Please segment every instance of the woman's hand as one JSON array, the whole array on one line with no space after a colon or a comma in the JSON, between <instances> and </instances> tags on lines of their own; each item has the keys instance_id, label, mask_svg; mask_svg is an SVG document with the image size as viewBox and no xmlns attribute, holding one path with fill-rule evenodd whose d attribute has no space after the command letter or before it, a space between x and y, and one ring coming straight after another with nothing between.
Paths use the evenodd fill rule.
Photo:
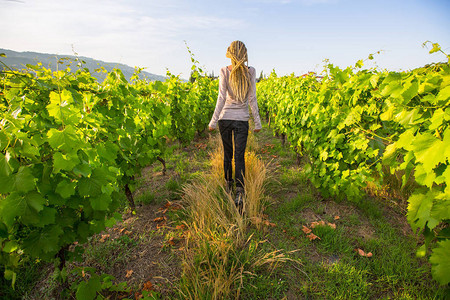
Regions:
<instances>
[{"instance_id":1,"label":"woman's hand","mask_svg":"<svg viewBox=\"0 0 450 300\"><path fill-rule=\"evenodd\" d=\"M209 131L214 131L216 129L210 126L209 127Z\"/></svg>"}]
</instances>

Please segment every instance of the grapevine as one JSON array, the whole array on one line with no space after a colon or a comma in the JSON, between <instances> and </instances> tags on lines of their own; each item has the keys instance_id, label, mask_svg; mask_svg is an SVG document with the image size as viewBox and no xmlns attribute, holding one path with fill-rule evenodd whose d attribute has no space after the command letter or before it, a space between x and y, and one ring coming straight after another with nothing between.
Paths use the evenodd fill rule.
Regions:
<instances>
[{"instance_id":1,"label":"grapevine","mask_svg":"<svg viewBox=\"0 0 450 300\"><path fill-rule=\"evenodd\" d=\"M391 173L403 172L402 182L404 187L410 177L414 178L415 188L409 197L407 218L413 230L425 234L425 243L416 253L424 257L432 244L430 259L433 277L442 284L450 283L449 256L442 253L449 253L450 182L450 67L448 63L436 64L406 72L390 72L373 69L362 70L363 61L358 61L356 65L343 70L328 63L322 81L317 80L315 76L297 77L293 75L279 78L274 71L270 77L258 83L257 91L261 109L270 119L276 131L286 136L291 145L296 152L307 156L310 162L305 168L311 175L311 181L327 196L342 197L361 202L368 182L382 185L385 169L389 169ZM441 48L433 44L435 53Z\"/></svg>"}]
</instances>

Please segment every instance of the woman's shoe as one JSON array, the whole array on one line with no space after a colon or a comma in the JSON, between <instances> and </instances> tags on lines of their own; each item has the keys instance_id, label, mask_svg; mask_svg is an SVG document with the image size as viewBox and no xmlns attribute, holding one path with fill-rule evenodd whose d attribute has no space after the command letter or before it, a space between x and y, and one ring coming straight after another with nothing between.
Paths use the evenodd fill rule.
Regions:
<instances>
[{"instance_id":1,"label":"woman's shoe","mask_svg":"<svg viewBox=\"0 0 450 300\"><path fill-rule=\"evenodd\" d=\"M242 187L236 187L236 195L235 202L234 200L236 207L240 210L238 211L242 212L243 204L244 192L244 188Z\"/></svg>"},{"instance_id":2,"label":"woman's shoe","mask_svg":"<svg viewBox=\"0 0 450 300\"><path fill-rule=\"evenodd\" d=\"M227 180L225 189L226 193L231 195L233 191L233 186L234 182L232 181L228 181Z\"/></svg>"}]
</instances>

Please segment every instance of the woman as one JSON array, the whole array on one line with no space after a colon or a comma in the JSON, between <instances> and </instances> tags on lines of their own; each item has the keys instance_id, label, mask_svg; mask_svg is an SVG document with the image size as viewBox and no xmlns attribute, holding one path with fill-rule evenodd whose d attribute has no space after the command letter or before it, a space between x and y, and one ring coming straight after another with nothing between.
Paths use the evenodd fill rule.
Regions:
<instances>
[{"instance_id":1,"label":"woman","mask_svg":"<svg viewBox=\"0 0 450 300\"><path fill-rule=\"evenodd\" d=\"M235 161L235 171L236 193L235 203L238 207L242 207L243 203L245 166L245 152L247 141L249 126L249 110L248 105L250 105L252 112L255 125L254 132L258 132L262 129L259 113L256 95L256 69L248 66L248 61L247 50L243 42L239 41L233 41L227 50L226 57L231 59L231 65L221 69L219 77L219 93L214 113L209 125L209 130L213 131L218 123L224 149L224 173L227 184L227 192L231 192L233 187L232 167L233 149L232 137L234 133Z\"/></svg>"}]
</instances>

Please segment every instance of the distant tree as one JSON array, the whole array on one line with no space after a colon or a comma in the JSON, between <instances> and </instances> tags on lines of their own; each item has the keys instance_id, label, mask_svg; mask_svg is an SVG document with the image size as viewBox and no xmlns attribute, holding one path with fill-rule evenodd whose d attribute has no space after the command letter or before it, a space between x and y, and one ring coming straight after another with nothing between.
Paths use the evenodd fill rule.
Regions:
<instances>
[{"instance_id":1,"label":"distant tree","mask_svg":"<svg viewBox=\"0 0 450 300\"><path fill-rule=\"evenodd\" d=\"M263 71L261 71L259 78L257 78L256 82L258 82L264 79Z\"/></svg>"},{"instance_id":2,"label":"distant tree","mask_svg":"<svg viewBox=\"0 0 450 300\"><path fill-rule=\"evenodd\" d=\"M214 71L212 71L210 75L208 77L213 80L217 78L214 73Z\"/></svg>"}]
</instances>

